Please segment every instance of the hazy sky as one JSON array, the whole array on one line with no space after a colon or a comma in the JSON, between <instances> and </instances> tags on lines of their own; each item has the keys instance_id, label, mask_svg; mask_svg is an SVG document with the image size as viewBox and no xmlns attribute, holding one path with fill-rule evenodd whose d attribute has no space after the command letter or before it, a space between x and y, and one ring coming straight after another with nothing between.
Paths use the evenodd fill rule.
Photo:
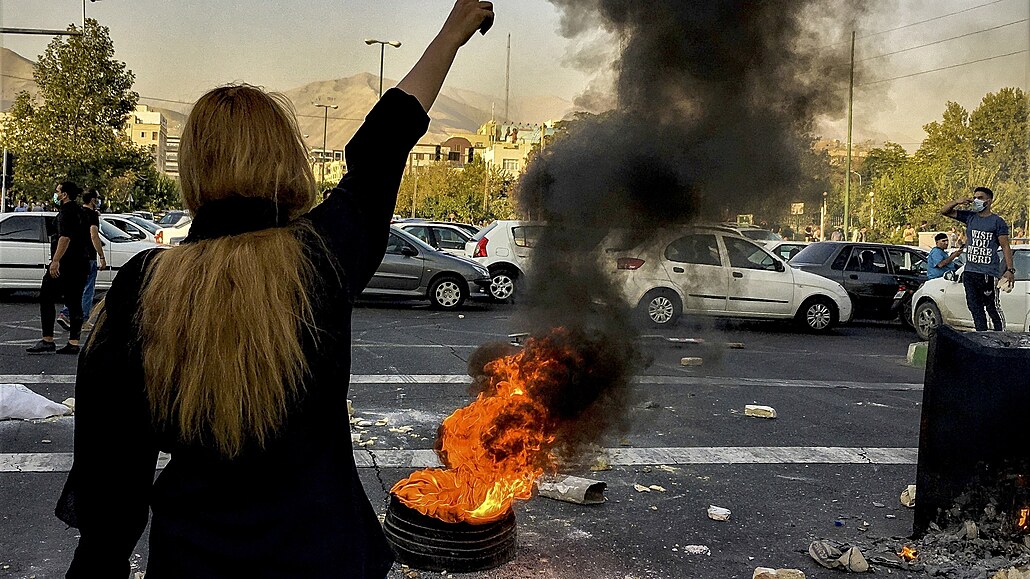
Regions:
<instances>
[{"instance_id":1,"label":"hazy sky","mask_svg":"<svg viewBox=\"0 0 1030 579\"><path fill-rule=\"evenodd\" d=\"M400 49L387 48L385 77L398 79L412 66L447 14L452 0L226 0L100 0L86 4L87 14L110 28L117 54L137 75L136 91L147 97L192 101L209 88L232 81L245 81L275 89L290 89L315 80L339 78L362 72L378 73L379 49L362 43L368 37L404 42ZM862 82L891 78L1020 51L1011 56L865 86L856 90L855 138L890 139L914 148L923 136L921 125L939 118L948 99L973 109L985 93L1006 86L1027 87L1030 68L1028 52L1030 0L867 0L873 9L855 25L859 38L856 59L861 60L922 45L931 45L859 63ZM460 54L448 84L503 98L507 33L512 35L512 94L517 95L555 95L572 101L586 86L593 74L571 67L568 56L579 44L560 37L558 12L545 0L496 0L497 24L487 37L476 36ZM60 28L81 20L81 0L0 0L0 24L6 27ZM0 44L33 60L43 51L50 37L0 35ZM826 137L844 137L844 123L823 124ZM930 19L935 20L880 34L875 33ZM827 49L847 51L846 43Z\"/></svg>"}]
</instances>

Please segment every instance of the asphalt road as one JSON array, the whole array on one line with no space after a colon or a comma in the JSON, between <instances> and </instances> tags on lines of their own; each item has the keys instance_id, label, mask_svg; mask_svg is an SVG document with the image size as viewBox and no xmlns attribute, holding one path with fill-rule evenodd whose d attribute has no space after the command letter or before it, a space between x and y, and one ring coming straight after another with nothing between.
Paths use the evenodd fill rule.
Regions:
<instances>
[{"instance_id":1,"label":"asphalt road","mask_svg":"<svg viewBox=\"0 0 1030 579\"><path fill-rule=\"evenodd\" d=\"M675 345L658 338L644 338L643 346L653 359L635 383L629 429L598 441L611 470L593 471L584 465L567 472L607 482L607 503L585 507L538 497L517 506L519 545L517 557L502 568L468 577L611 578L750 578L756 566L801 568L814 578L838 574L816 566L805 553L811 540L826 538L866 545L875 537L909 535L913 513L899 504L898 495L914 481L923 371L905 365L905 353L915 334L894 324L852 324L823 337L800 333L787 323L698 323L682 322L661 337L701 337L707 345ZM465 380L467 358L478 345L518 332L516 306L473 303L460 313L440 313L419 304L367 303L355 309L351 398L359 419L388 421L388 425L352 429L375 442L356 451L365 488L380 514L385 510L386 488L431 458L437 426L447 414L470 401ZM60 577L70 561L77 535L51 515L69 464L74 417L31 422L0 421L0 577ZM0 301L0 383L17 381L57 402L74 395L74 359L60 356L27 356L23 350L38 337L38 310L26 293ZM774 421L743 416L745 404L773 405L779 416ZM731 509L731 520L719 523L705 516L710 504ZM146 569L146 535L135 550L134 565ZM681 367L682 356L703 356L703 367ZM723 349L716 344L741 341L744 349ZM882 567L880 573L898 577L916 576ZM707 547L711 554L692 554L691 545ZM389 432L389 427L412 426L408 433ZM368 449L375 453L380 469L372 468ZM633 485L666 489L639 492ZM398 565L390 577L406 577Z\"/></svg>"}]
</instances>

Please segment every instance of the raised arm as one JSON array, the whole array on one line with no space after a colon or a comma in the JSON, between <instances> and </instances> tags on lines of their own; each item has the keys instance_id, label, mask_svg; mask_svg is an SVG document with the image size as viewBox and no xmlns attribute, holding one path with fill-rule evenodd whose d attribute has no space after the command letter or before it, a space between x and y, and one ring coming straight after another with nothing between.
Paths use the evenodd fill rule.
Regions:
<instances>
[{"instance_id":1,"label":"raised arm","mask_svg":"<svg viewBox=\"0 0 1030 579\"><path fill-rule=\"evenodd\" d=\"M956 218L957 214L957 206L972 203L972 198L962 198L950 202L941 209L941 215L952 218Z\"/></svg>"},{"instance_id":2,"label":"raised arm","mask_svg":"<svg viewBox=\"0 0 1030 579\"><path fill-rule=\"evenodd\" d=\"M473 0L457 0L441 30L412 69L400 82L396 87L417 98L424 110L429 111L436 99L459 48L465 44L475 32L494 19L492 3Z\"/></svg>"}]
</instances>

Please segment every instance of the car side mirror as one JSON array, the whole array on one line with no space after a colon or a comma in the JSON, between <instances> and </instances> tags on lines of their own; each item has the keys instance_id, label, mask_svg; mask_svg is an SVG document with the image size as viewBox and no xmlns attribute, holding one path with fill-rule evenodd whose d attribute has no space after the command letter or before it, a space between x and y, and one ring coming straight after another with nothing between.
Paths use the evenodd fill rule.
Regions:
<instances>
[{"instance_id":1,"label":"car side mirror","mask_svg":"<svg viewBox=\"0 0 1030 579\"><path fill-rule=\"evenodd\" d=\"M400 253L407 257L413 257L418 255L417 250L410 246L406 245L401 248Z\"/></svg>"},{"instance_id":2,"label":"car side mirror","mask_svg":"<svg viewBox=\"0 0 1030 579\"><path fill-rule=\"evenodd\" d=\"M775 270L778 272L784 272L786 270L784 263L778 260L774 260Z\"/></svg>"}]
</instances>

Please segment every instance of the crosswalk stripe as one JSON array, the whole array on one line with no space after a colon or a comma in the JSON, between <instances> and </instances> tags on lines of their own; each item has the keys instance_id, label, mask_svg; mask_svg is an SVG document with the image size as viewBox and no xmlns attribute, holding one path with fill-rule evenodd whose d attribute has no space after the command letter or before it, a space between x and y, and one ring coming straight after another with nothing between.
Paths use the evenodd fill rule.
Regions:
<instances>
[{"instance_id":1,"label":"crosswalk stripe","mask_svg":"<svg viewBox=\"0 0 1030 579\"><path fill-rule=\"evenodd\" d=\"M867 382L832 380L805 380L766 378L753 378L677 375L671 376L638 376L633 379L633 383L645 385L669 385L727 387L749 386L760 387L780 387L822 389L840 389L914 391L922 390L922 384L916 383L888 382ZM351 384L389 385L398 384L469 384L472 378L463 374L392 374L378 375L356 374L351 376ZM0 374L0 383L41 384L55 384L74 383L76 377L71 374Z\"/></svg>"},{"instance_id":2,"label":"crosswalk stripe","mask_svg":"<svg viewBox=\"0 0 1030 579\"><path fill-rule=\"evenodd\" d=\"M916 464L918 448L848 447L659 447L655 448L610 448L603 451L609 465L615 467L651 465L683 466L692 465L797 464L910 465ZM383 467L390 468L429 468L441 466L435 451L427 449L389 450L354 450L354 459L359 468ZM29 473L68 472L72 463L72 453L0 453L0 473ZM157 467L162 469L170 458L162 453Z\"/></svg>"}]
</instances>

